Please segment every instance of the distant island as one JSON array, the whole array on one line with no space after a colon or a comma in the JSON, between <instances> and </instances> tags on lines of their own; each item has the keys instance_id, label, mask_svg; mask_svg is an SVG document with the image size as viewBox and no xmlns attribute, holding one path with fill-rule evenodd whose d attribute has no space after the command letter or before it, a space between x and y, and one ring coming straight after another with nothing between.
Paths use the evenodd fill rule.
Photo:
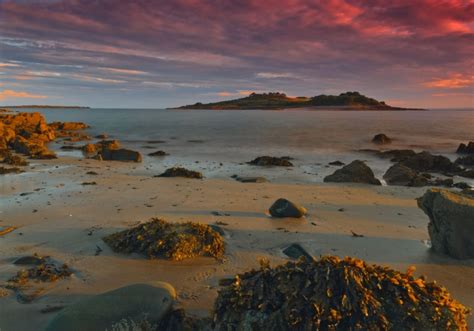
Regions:
<instances>
[{"instance_id":1,"label":"distant island","mask_svg":"<svg viewBox=\"0 0 474 331\"><path fill-rule=\"evenodd\" d=\"M54 109L90 109L90 107L84 106L72 106L54 105L19 105L15 106L0 106L0 108L14 109L21 108L35 108Z\"/></svg>"},{"instance_id":2,"label":"distant island","mask_svg":"<svg viewBox=\"0 0 474 331\"><path fill-rule=\"evenodd\" d=\"M301 108L329 109L340 110L423 110L418 108L404 108L387 105L384 101L380 101L363 95L358 92L347 92L336 95L320 95L312 97L289 97L285 94L279 92L261 93L252 93L248 96L243 98L206 104L199 102L195 104L182 106L174 109L204 109L221 110L244 109L278 109Z\"/></svg>"}]
</instances>

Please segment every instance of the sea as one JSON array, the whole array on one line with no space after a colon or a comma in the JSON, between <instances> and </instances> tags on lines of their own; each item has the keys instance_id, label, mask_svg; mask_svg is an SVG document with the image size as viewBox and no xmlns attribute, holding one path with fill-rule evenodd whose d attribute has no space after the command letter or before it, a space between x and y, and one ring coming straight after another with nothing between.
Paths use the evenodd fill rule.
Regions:
<instances>
[{"instance_id":1,"label":"sea","mask_svg":"<svg viewBox=\"0 0 474 331\"><path fill-rule=\"evenodd\" d=\"M93 137L104 132L112 139L118 139L124 147L140 151L144 156L142 171L147 174L156 174L168 167L178 165L201 171L208 178L228 178L235 174L241 176L263 176L270 180L282 182L322 182L324 177L338 168L327 163L337 160L347 163L357 159L366 161L380 180L391 163L362 150L369 149L411 149L445 155L454 161L458 156L455 152L459 144L474 140L474 109L466 110L444 109L417 111L386 111L286 110L181 110L155 109L40 109L34 108L20 111L38 111L45 115L48 122L59 121L78 121L87 123L91 127L86 132ZM291 156L295 167L281 169L254 167L245 163L261 155L278 156ZM371 142L373 136L382 132L394 140L390 145L378 146ZM60 150L61 142L51 144L51 148L59 154L82 158L81 152ZM147 155L157 150L162 150L170 154L164 157L152 157ZM474 185L474 181L456 177L454 181L465 181Z\"/></svg>"}]
</instances>

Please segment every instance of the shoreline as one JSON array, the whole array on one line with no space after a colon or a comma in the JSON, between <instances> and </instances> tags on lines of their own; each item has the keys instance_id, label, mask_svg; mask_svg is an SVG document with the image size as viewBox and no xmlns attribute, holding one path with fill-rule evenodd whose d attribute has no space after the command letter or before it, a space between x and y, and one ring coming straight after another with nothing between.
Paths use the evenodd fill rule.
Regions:
<instances>
[{"instance_id":1,"label":"shoreline","mask_svg":"<svg viewBox=\"0 0 474 331\"><path fill-rule=\"evenodd\" d=\"M13 275L19 268L11 264L12 259L29 254L49 255L68 264L74 271L73 278L47 286L46 292L31 304L19 304L13 294L0 299L5 308L0 313L0 327L8 330L14 325L16 330L29 330L28 325L35 325L41 329L56 313L41 314L40 310L48 306L67 305L85 296L103 292L126 284L156 280L168 281L178 291L178 305L192 314L203 316L211 309L218 290L217 280L258 266L257 258L267 257L273 265L287 261L281 250L297 241L312 255L317 256L326 254L356 257L403 271L413 264L417 267L416 275L422 274L448 288L454 298L469 307L474 307L474 260L458 261L432 253L426 245L428 217L416 206L415 199L423 194L427 188L316 183L242 183L229 179L210 179L156 178L141 174L136 164L63 157L55 160L38 160L33 163L29 172L18 175L2 176L3 185L0 194L5 202L0 212L1 225L16 226L16 230L0 238L3 247L0 257L1 282ZM226 260L222 264L208 257L178 262L158 260L151 261L139 256L113 253L102 241L101 236L147 221L152 217L162 217L170 222L196 221L208 224L225 223ZM273 201L283 196L308 208L307 218L274 220L265 213ZM80 183L94 180L98 185L84 186ZM362 238L352 237L351 231L363 234ZM102 250L99 256L93 255L98 245ZM85 175L90 170L98 172L97 176ZM31 318L27 321L19 317L26 314ZM215 216L214 211L231 216ZM471 315L468 323L474 323Z\"/></svg>"}]
</instances>

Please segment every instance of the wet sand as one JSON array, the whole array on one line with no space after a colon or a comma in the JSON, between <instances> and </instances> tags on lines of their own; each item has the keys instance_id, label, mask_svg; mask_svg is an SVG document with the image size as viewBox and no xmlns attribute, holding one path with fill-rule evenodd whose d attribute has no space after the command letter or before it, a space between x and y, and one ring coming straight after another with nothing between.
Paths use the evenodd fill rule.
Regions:
<instances>
[{"instance_id":1,"label":"wet sand","mask_svg":"<svg viewBox=\"0 0 474 331\"><path fill-rule=\"evenodd\" d=\"M178 291L178 305L197 315L206 315L212 307L218 289L217 280L258 266L258 257L267 257L274 265L288 260L281 250L293 243L299 243L313 256L328 254L357 257L371 262L390 266L402 271L415 264L416 274L421 274L444 285L457 300L470 307L474 307L474 260L459 261L432 253L427 246L428 235L427 231L428 217L417 207L415 199L423 194L426 188L382 187L363 185L339 184L240 183L231 179L213 179L153 178L160 172L148 170L146 165L115 162L103 162L63 157L57 160L41 161L27 168L25 174L1 176L0 226L15 226L16 230L0 237L0 283L11 277L20 269L11 263L15 258L36 253L50 256L56 260L67 263L74 271L72 278L45 285L44 294L29 304L19 304L13 294L0 298L0 330L41 330L56 313L40 313L44 307L67 305L85 296L92 295L132 283L159 280L171 283ZM153 217L162 217L169 221L176 222L191 220L211 224L218 222L225 232L226 258L222 263L209 258L202 258L177 262L158 260L151 261L137 255L124 255L113 253L101 239L104 235L147 221ZM309 214L303 219L271 219L266 212L271 204L281 196L307 207ZM80 183L93 181L98 184L85 186ZM87 171L95 171L99 175L86 175ZM351 231L364 236L354 238ZM97 245L103 250L97 256ZM469 322L473 325L472 315Z\"/></svg>"}]
</instances>

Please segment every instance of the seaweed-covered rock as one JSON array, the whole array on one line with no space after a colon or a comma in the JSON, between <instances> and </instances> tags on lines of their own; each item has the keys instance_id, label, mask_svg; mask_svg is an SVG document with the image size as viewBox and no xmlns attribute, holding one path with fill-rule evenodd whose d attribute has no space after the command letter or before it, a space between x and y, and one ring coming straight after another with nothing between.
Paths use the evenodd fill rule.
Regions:
<instances>
[{"instance_id":1,"label":"seaweed-covered rock","mask_svg":"<svg viewBox=\"0 0 474 331\"><path fill-rule=\"evenodd\" d=\"M461 154L474 154L474 141L471 141L466 144L462 143L460 144L456 152L456 153Z\"/></svg>"},{"instance_id":2,"label":"seaweed-covered rock","mask_svg":"<svg viewBox=\"0 0 474 331\"><path fill-rule=\"evenodd\" d=\"M459 259L463 259L474 258L474 242L472 239L474 236L474 199L450 191L438 189L430 189L422 197L418 199L418 205L429 217L428 231L430 236L433 250L450 256Z\"/></svg>"},{"instance_id":3,"label":"seaweed-covered rock","mask_svg":"<svg viewBox=\"0 0 474 331\"><path fill-rule=\"evenodd\" d=\"M421 278L414 278L412 268L406 273L401 273L384 266L370 265L361 260L350 258L341 259L333 256L326 256L314 261L302 259L272 268L264 263L260 270L253 270L236 276L232 284L220 290L215 304L214 315L215 330L388 330L429 330L434 329L467 330L466 316L469 310L452 298L445 288Z\"/></svg>"},{"instance_id":4,"label":"seaweed-covered rock","mask_svg":"<svg viewBox=\"0 0 474 331\"><path fill-rule=\"evenodd\" d=\"M323 182L342 182L363 183L375 185L381 185L380 180L376 179L374 174L372 170L363 162L359 160L356 160L340 169L336 170L333 174L325 177Z\"/></svg>"},{"instance_id":5,"label":"seaweed-covered rock","mask_svg":"<svg viewBox=\"0 0 474 331\"><path fill-rule=\"evenodd\" d=\"M164 173L163 173L155 177L181 177L198 179L202 179L203 177L202 173L195 171L190 170L180 167L175 167L167 169Z\"/></svg>"},{"instance_id":6,"label":"seaweed-covered rock","mask_svg":"<svg viewBox=\"0 0 474 331\"><path fill-rule=\"evenodd\" d=\"M247 163L251 165L264 166L279 166L290 167L294 165L290 162L290 157L278 157L264 156L260 156L249 162Z\"/></svg>"},{"instance_id":7,"label":"seaweed-covered rock","mask_svg":"<svg viewBox=\"0 0 474 331\"><path fill-rule=\"evenodd\" d=\"M150 259L159 258L163 258L177 261L198 256L208 256L216 258L222 257L224 253L224 241L220 234L213 230L209 225L191 222L181 223L169 223L161 219L155 218L148 222L137 226L131 229L118 232L107 236L102 239L116 252L125 253L139 253L145 255Z\"/></svg>"},{"instance_id":8,"label":"seaweed-covered rock","mask_svg":"<svg viewBox=\"0 0 474 331\"><path fill-rule=\"evenodd\" d=\"M140 325L140 323L145 321L151 325L157 325L165 315L169 312L176 297L176 293L174 289L170 284L162 282L152 282L154 283L136 284L130 285L107 292L83 299L63 309L47 326L45 331L60 331L65 330L74 331L97 330L146 330L141 328L132 328L133 323Z\"/></svg>"},{"instance_id":9,"label":"seaweed-covered rock","mask_svg":"<svg viewBox=\"0 0 474 331\"><path fill-rule=\"evenodd\" d=\"M300 218L304 216L307 212L305 208L294 203L284 198L280 198L273 203L269 210L272 217L282 218L287 217Z\"/></svg>"},{"instance_id":10,"label":"seaweed-covered rock","mask_svg":"<svg viewBox=\"0 0 474 331\"><path fill-rule=\"evenodd\" d=\"M382 133L379 134L375 135L372 140L373 143L378 144L390 144L392 141L393 140L386 135Z\"/></svg>"}]
</instances>

